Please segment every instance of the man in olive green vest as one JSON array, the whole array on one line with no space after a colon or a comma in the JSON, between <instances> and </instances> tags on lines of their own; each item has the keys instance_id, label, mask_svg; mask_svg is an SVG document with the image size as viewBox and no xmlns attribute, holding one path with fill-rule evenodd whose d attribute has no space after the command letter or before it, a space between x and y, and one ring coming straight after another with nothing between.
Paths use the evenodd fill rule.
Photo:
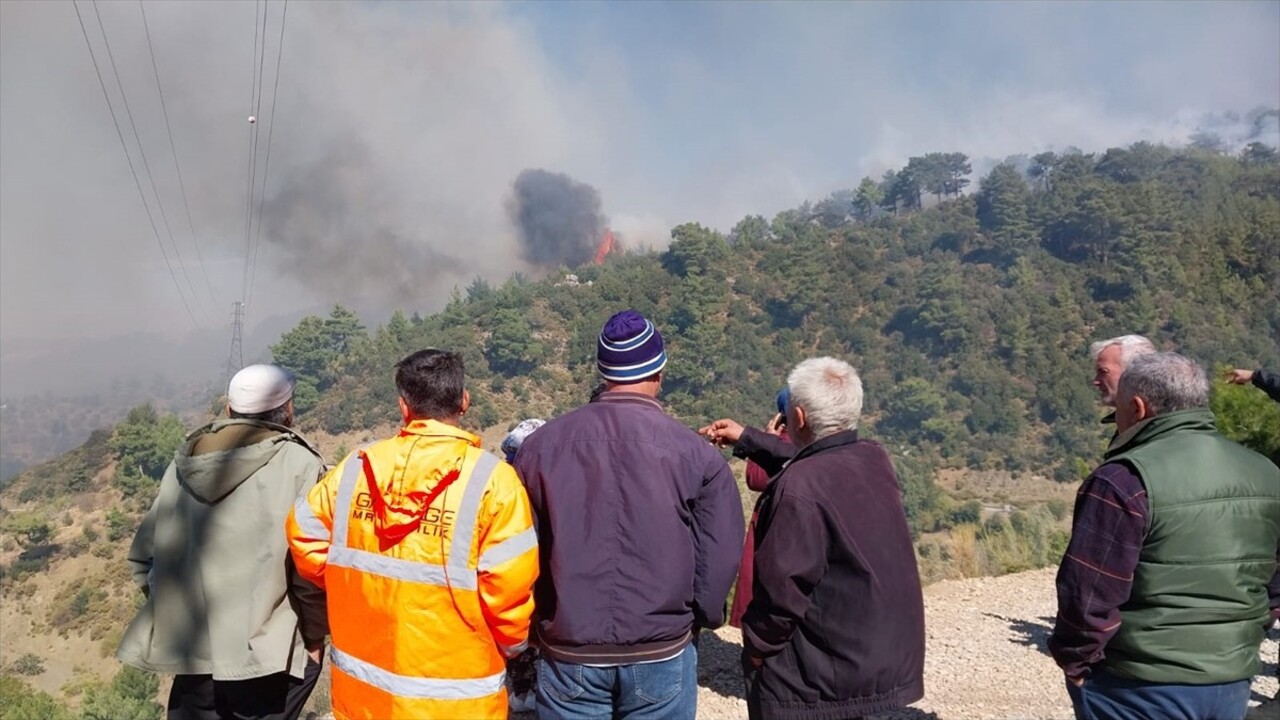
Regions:
<instances>
[{"instance_id":1,"label":"man in olive green vest","mask_svg":"<svg viewBox=\"0 0 1280 720\"><path fill-rule=\"evenodd\" d=\"M1069 691L1079 720L1120 720L1168 717L1227 720L1245 717L1252 676L1260 672L1259 648L1269 619L1267 585L1277 570L1277 548L1280 543L1280 469L1262 456L1219 435L1208 407L1209 384L1198 364L1175 353L1153 353L1134 358L1121 376L1116 399L1116 433L1103 462L1081 486L1076 504L1072 536L1057 578L1059 610L1049 650L1066 674Z\"/></svg>"}]
</instances>

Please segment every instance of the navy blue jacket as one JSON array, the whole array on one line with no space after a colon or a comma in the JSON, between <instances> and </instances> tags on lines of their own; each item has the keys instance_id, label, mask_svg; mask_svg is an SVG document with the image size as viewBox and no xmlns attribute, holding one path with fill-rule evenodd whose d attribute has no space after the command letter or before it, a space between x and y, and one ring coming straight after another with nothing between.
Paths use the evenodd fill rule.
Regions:
<instances>
[{"instance_id":1,"label":"navy blue jacket","mask_svg":"<svg viewBox=\"0 0 1280 720\"><path fill-rule=\"evenodd\" d=\"M541 649L560 661L587 664L625 664L669 658L683 649L698 628L714 628L725 622L725 603L738 568L744 533L744 515L736 482L723 456L701 437L665 414L660 402L641 394L612 391L603 393L587 405L549 422L526 439L513 462L530 495L539 541L541 572L534 589L536 632Z\"/></svg>"},{"instance_id":2,"label":"navy blue jacket","mask_svg":"<svg viewBox=\"0 0 1280 720\"><path fill-rule=\"evenodd\" d=\"M764 492L756 525L753 594L742 623L745 655L763 659L759 670L746 665L750 717L768 720L840 720L897 709L922 698L925 633L922 592L912 542L894 469L884 448L849 431L838 432L798 449L782 446L759 430L746 430L735 449L766 467L790 459Z\"/></svg>"},{"instance_id":3,"label":"navy blue jacket","mask_svg":"<svg viewBox=\"0 0 1280 720\"><path fill-rule=\"evenodd\" d=\"M1273 400L1280 402L1280 372L1275 372L1260 368L1254 371L1251 381L1254 386L1264 391Z\"/></svg>"}]
</instances>

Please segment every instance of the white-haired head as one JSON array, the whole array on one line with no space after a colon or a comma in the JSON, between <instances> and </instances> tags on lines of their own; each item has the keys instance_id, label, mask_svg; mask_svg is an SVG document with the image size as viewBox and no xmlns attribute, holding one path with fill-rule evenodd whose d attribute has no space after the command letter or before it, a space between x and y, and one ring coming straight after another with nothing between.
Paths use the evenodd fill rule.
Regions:
<instances>
[{"instance_id":1,"label":"white-haired head","mask_svg":"<svg viewBox=\"0 0 1280 720\"><path fill-rule=\"evenodd\" d=\"M832 357L820 357L803 360L788 375L789 399L789 412L788 425L794 429L793 408L803 408L804 432L811 435L810 442L837 432L856 429L862 412L863 388L858 372L848 363Z\"/></svg>"},{"instance_id":2,"label":"white-haired head","mask_svg":"<svg viewBox=\"0 0 1280 720\"><path fill-rule=\"evenodd\" d=\"M1137 422L1150 417L1186 410L1207 407L1209 403L1210 386L1203 368L1193 360L1177 353L1167 352L1155 352L1135 357L1121 377L1117 394L1117 429L1122 432Z\"/></svg>"},{"instance_id":3,"label":"white-haired head","mask_svg":"<svg viewBox=\"0 0 1280 720\"><path fill-rule=\"evenodd\" d=\"M1095 374L1092 384L1099 392L1101 401L1104 405L1114 406L1117 386L1128 365L1137 357L1156 352L1154 344L1146 337L1130 334L1095 342L1090 347L1090 352L1094 360Z\"/></svg>"},{"instance_id":4,"label":"white-haired head","mask_svg":"<svg viewBox=\"0 0 1280 720\"><path fill-rule=\"evenodd\" d=\"M1091 358L1097 359L1102 352L1110 347L1116 346L1120 348L1120 361L1127 366L1128 362L1140 355L1157 352L1153 342L1144 336L1135 334L1128 334L1092 343L1090 347Z\"/></svg>"}]
</instances>

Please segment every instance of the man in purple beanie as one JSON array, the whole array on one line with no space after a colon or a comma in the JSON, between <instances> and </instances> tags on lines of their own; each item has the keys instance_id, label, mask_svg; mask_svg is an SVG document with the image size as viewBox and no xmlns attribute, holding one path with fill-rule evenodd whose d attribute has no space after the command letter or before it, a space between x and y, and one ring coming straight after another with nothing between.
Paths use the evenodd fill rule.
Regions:
<instances>
[{"instance_id":1,"label":"man in purple beanie","mask_svg":"<svg viewBox=\"0 0 1280 720\"><path fill-rule=\"evenodd\" d=\"M541 574L535 586L536 632L540 648L538 718L694 719L697 691L697 632L724 624L726 599L738 567L744 532L743 510L732 473L722 455L692 431L666 415L657 399L667 359L662 338L652 323L631 309L608 319L597 343L597 368L607 387L587 405L549 422L525 440L514 462L533 503L541 556Z\"/></svg>"}]
</instances>

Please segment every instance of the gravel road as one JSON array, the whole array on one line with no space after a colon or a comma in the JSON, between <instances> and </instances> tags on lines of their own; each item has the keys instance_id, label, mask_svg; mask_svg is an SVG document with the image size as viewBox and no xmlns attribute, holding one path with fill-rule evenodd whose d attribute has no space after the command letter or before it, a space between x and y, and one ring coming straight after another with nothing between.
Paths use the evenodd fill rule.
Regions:
<instances>
[{"instance_id":1,"label":"gravel road","mask_svg":"<svg viewBox=\"0 0 1280 720\"><path fill-rule=\"evenodd\" d=\"M1060 671L1048 655L1046 645L1056 610L1054 567L1000 577L938 582L925 588L927 639L926 672L926 697L909 710L877 716L876 720L1072 720L1073 714ZM734 720L747 717L739 663L741 632L727 627L700 638L698 720ZM1263 646L1264 676L1255 679L1251 707L1276 694L1277 641L1280 631L1272 630ZM1280 707L1274 704L1262 709L1254 707L1249 720L1280 720ZM531 713L512 714L513 720L534 720Z\"/></svg>"},{"instance_id":2,"label":"gravel road","mask_svg":"<svg viewBox=\"0 0 1280 720\"><path fill-rule=\"evenodd\" d=\"M1055 567L1005 576L941 582L925 587L927 641L925 698L907 711L877 716L881 720L1070 720L1074 717L1060 671L1048 655L1046 645L1056 611ZM742 637L736 629L724 628L701 642L699 718L720 719L745 718L746 711L742 695L738 656ZM1278 686L1275 677L1279 631L1272 630L1262 650L1266 676L1255 679L1252 706L1274 695ZM1275 719L1280 720L1280 708L1273 707Z\"/></svg>"}]
</instances>

